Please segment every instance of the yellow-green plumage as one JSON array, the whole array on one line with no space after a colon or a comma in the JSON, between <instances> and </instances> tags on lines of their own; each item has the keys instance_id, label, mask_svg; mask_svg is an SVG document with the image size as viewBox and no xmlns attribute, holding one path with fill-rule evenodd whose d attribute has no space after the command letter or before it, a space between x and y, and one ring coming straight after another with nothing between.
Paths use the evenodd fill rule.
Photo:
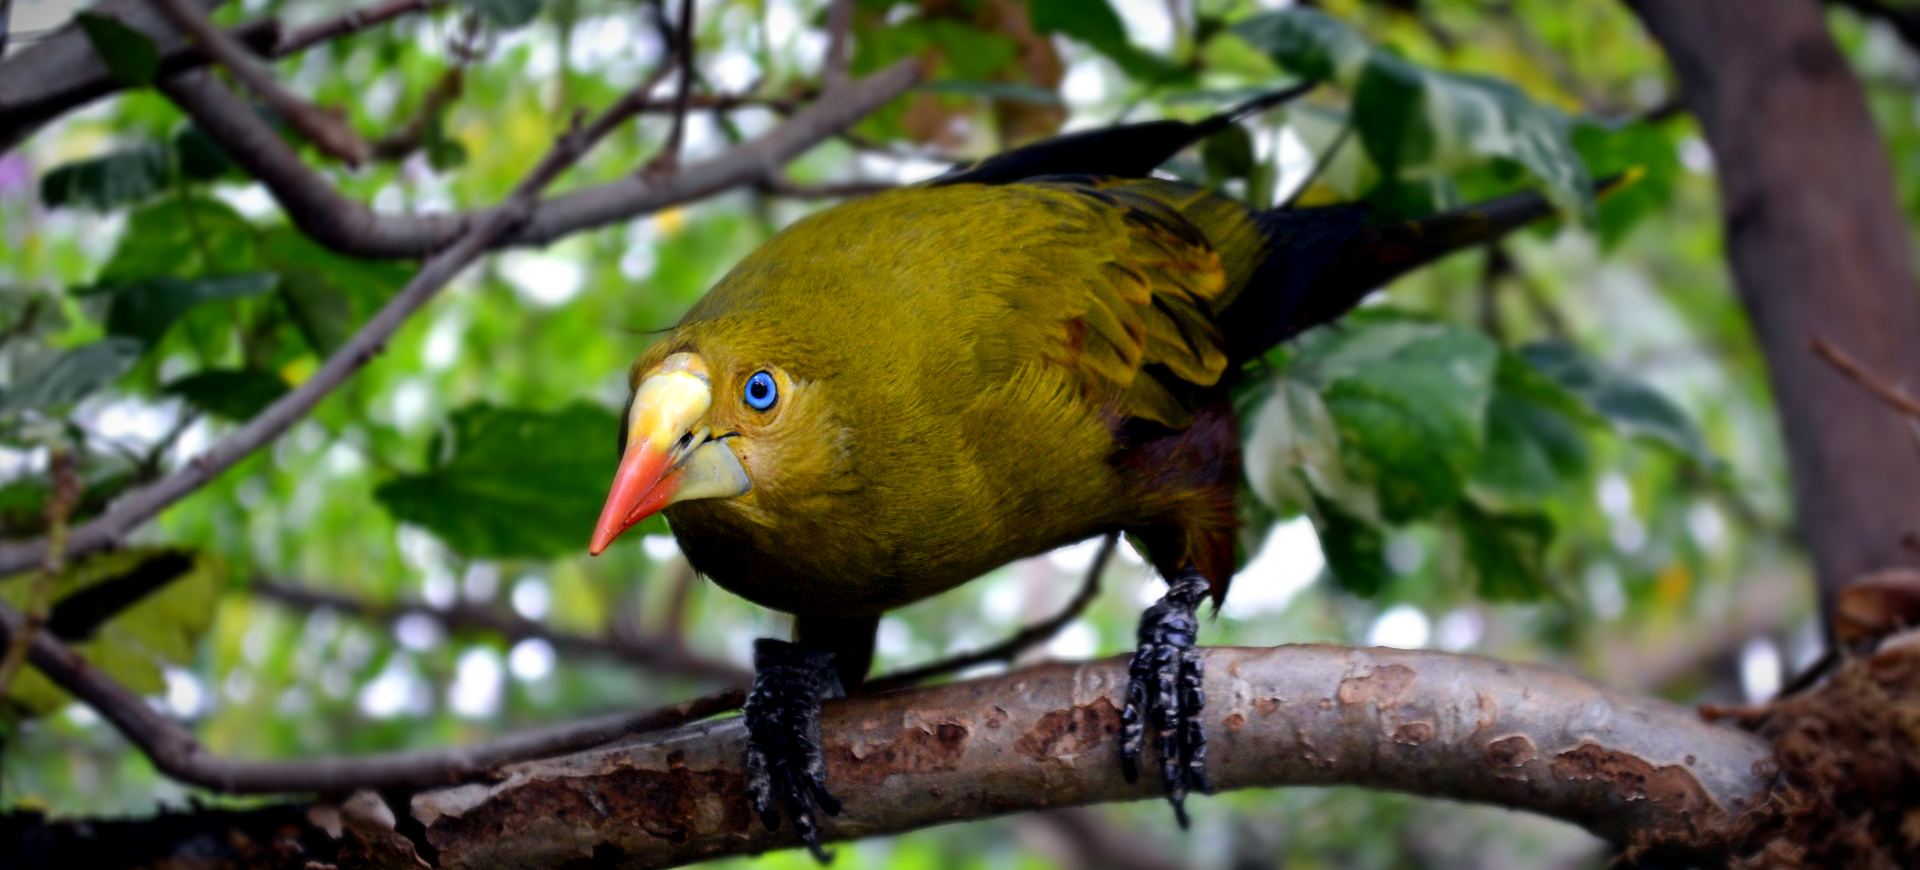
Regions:
<instances>
[{"instance_id":1,"label":"yellow-green plumage","mask_svg":"<svg viewBox=\"0 0 1920 870\"><path fill-rule=\"evenodd\" d=\"M869 615L940 592L1011 560L1114 528L1172 522L1166 513L1188 505L1182 494L1142 492L1112 463L1119 424L1135 418L1178 430L1190 422L1198 389L1218 384L1229 362L1214 318L1242 288L1259 238L1244 208L1215 194L1156 179L1094 183L958 185L903 189L815 214L777 235L732 271L633 369L637 377L672 352L696 351L715 369L714 394L729 397L752 372L776 366L794 382L771 417L740 408L717 426L741 431L736 450L754 485L740 498L683 502L666 510L691 560L723 586L764 605L799 614Z\"/></svg>"}]
</instances>

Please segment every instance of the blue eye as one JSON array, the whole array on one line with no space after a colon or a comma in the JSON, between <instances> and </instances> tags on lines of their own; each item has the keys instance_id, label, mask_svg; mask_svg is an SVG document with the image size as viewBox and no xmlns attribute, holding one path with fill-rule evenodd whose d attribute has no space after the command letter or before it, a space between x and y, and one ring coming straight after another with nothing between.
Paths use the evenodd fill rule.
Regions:
<instances>
[{"instance_id":1,"label":"blue eye","mask_svg":"<svg viewBox=\"0 0 1920 870\"><path fill-rule=\"evenodd\" d=\"M745 384L744 395L746 404L756 410L764 411L770 409L777 401L777 387L773 376L765 371L759 371L752 375Z\"/></svg>"}]
</instances>

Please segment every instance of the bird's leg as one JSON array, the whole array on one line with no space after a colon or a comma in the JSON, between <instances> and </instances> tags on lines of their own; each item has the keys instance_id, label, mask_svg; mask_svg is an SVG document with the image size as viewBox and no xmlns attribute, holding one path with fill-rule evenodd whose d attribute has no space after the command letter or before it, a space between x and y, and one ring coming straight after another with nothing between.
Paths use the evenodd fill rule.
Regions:
<instances>
[{"instance_id":1,"label":"bird's leg","mask_svg":"<svg viewBox=\"0 0 1920 870\"><path fill-rule=\"evenodd\" d=\"M1128 783L1137 782L1139 760L1149 728L1157 735L1167 794L1182 830L1190 824L1183 802L1190 792L1210 793L1212 786L1205 769L1206 740L1201 718L1204 705L1202 656L1195 644L1198 626L1197 607L1210 588L1206 577L1191 568L1178 571L1169 580L1169 591L1143 614L1138 631L1138 647L1130 665L1126 706L1122 715L1122 767Z\"/></svg>"},{"instance_id":2,"label":"bird's leg","mask_svg":"<svg viewBox=\"0 0 1920 870\"><path fill-rule=\"evenodd\" d=\"M825 864L831 858L821 845L814 808L833 816L840 814L841 804L825 787L826 770L821 745L819 717L822 698L845 694L832 665L835 653L800 644L761 638L755 644L755 676L743 710L749 736L746 760L748 792L754 808L768 830L777 830L783 810L792 821L802 841L818 860Z\"/></svg>"}]
</instances>

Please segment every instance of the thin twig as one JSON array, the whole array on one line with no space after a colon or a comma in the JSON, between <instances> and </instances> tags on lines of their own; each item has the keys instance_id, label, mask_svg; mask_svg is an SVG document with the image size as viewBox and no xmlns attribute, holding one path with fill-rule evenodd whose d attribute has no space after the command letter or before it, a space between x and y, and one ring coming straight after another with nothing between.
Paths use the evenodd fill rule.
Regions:
<instances>
[{"instance_id":1,"label":"thin twig","mask_svg":"<svg viewBox=\"0 0 1920 870\"><path fill-rule=\"evenodd\" d=\"M487 213L453 244L429 258L406 286L308 379L231 434L169 476L115 504L114 508L76 530L65 549L70 555L114 546L127 532L200 487L255 450L279 436L379 353L391 336L443 286L502 237L525 224L534 213L540 191L616 126L631 118L646 95L638 88L601 115L589 129L569 129L499 208ZM50 543L44 539L0 548L0 577L39 559Z\"/></svg>"},{"instance_id":2,"label":"thin twig","mask_svg":"<svg viewBox=\"0 0 1920 870\"><path fill-rule=\"evenodd\" d=\"M50 612L53 586L65 569L65 549L59 545L48 548L39 570L35 573L28 594L23 628L11 636L0 664L0 699L7 697L16 674L28 657L32 640L46 623ZM57 544L63 543L67 535L69 516L79 500L81 486L71 451L62 445L49 450L50 492L45 507L49 539Z\"/></svg>"},{"instance_id":3,"label":"thin twig","mask_svg":"<svg viewBox=\"0 0 1920 870\"><path fill-rule=\"evenodd\" d=\"M914 685L936 677L957 672L976 665L991 662L1010 662L1025 651L1047 641L1080 615L1098 594L1101 576L1117 545L1119 533L1109 533L1103 541L1077 595L1061 612L1042 622L1025 628L998 644L970 653L959 654L927 665L898 672L869 681L865 686L864 691L888 691Z\"/></svg>"},{"instance_id":4,"label":"thin twig","mask_svg":"<svg viewBox=\"0 0 1920 870\"><path fill-rule=\"evenodd\" d=\"M370 155L370 148L352 129L341 115L312 105L285 88L267 66L224 31L216 28L197 10L183 0L151 0L178 28L189 35L203 50L229 69L270 107L324 153L351 166L362 164Z\"/></svg>"},{"instance_id":5,"label":"thin twig","mask_svg":"<svg viewBox=\"0 0 1920 870\"><path fill-rule=\"evenodd\" d=\"M829 88L838 87L846 82L850 55L849 46L854 0L832 0L827 15L828 40L821 81Z\"/></svg>"},{"instance_id":6,"label":"thin twig","mask_svg":"<svg viewBox=\"0 0 1920 870\"><path fill-rule=\"evenodd\" d=\"M450 632L473 629L488 632L510 642L532 639L544 640L563 656L610 658L662 672L714 680L728 685L745 684L751 677L751 673L727 663L693 655L676 643L613 634L607 637L588 637L557 631L541 623L496 608L465 603L440 608L412 600L383 604L306 586L256 579L251 585L252 592L277 603L304 610L328 609L370 621L389 622L411 614L425 617Z\"/></svg>"},{"instance_id":7,"label":"thin twig","mask_svg":"<svg viewBox=\"0 0 1920 870\"><path fill-rule=\"evenodd\" d=\"M358 32L411 13L430 10L440 5L440 0L389 0L371 6L352 10L334 18L312 24L288 33L273 47L274 58L283 58L306 50L314 45Z\"/></svg>"},{"instance_id":8,"label":"thin twig","mask_svg":"<svg viewBox=\"0 0 1920 870\"><path fill-rule=\"evenodd\" d=\"M442 248L491 211L405 214L379 213L341 195L328 180L310 168L256 112L215 79L195 73L161 81L159 88L246 171L266 187L296 226L316 242L339 253L366 258L413 258ZM805 150L839 133L921 80L923 65L916 59L907 59L825 95L754 141L664 177L630 174L603 184L587 186L543 201L524 225L497 241L496 246L542 246L575 232L620 222L756 180Z\"/></svg>"},{"instance_id":9,"label":"thin twig","mask_svg":"<svg viewBox=\"0 0 1920 870\"><path fill-rule=\"evenodd\" d=\"M1291 192L1280 208L1285 209L1295 208L1300 199L1306 194L1316 180L1320 178L1330 166L1332 161L1348 140L1353 130L1353 126L1350 122L1342 127L1332 142L1319 154L1305 179Z\"/></svg>"},{"instance_id":10,"label":"thin twig","mask_svg":"<svg viewBox=\"0 0 1920 870\"><path fill-rule=\"evenodd\" d=\"M153 761L158 769L180 782L229 793L318 792L340 793L357 789L415 788L484 778L501 765L582 750L633 734L672 727L738 709L746 698L743 686L723 690L687 702L636 713L615 714L511 736L470 746L443 750L281 762L222 759L208 752L192 735L51 636L34 635L28 660L52 681L94 709ZM1098 591L1098 579L1118 540L1110 536L1097 554L1085 586L1061 614L1022 631L995 647L869 681L862 692L888 691L987 661L1008 660L1052 635L1082 612ZM25 626L22 615L0 602L0 633L11 639Z\"/></svg>"},{"instance_id":11,"label":"thin twig","mask_svg":"<svg viewBox=\"0 0 1920 870\"><path fill-rule=\"evenodd\" d=\"M676 90L672 123L665 146L659 155L642 170L642 174L650 176L669 173L677 169L681 152L694 77L693 60L694 51L693 32L694 5L692 0L682 0L676 34L671 45L672 57L677 63L679 74Z\"/></svg>"},{"instance_id":12,"label":"thin twig","mask_svg":"<svg viewBox=\"0 0 1920 870\"><path fill-rule=\"evenodd\" d=\"M1855 359L1822 338L1816 337L1809 340L1809 347L1817 355L1873 394L1892 408L1916 420L1920 420L1920 402L1908 396L1900 389L1867 369Z\"/></svg>"},{"instance_id":13,"label":"thin twig","mask_svg":"<svg viewBox=\"0 0 1920 870\"><path fill-rule=\"evenodd\" d=\"M463 90L465 64L461 62L446 69L424 96L419 108L401 128L372 142L370 146L370 158L383 161L397 161L409 156L426 144L428 131L442 122L443 111Z\"/></svg>"},{"instance_id":14,"label":"thin twig","mask_svg":"<svg viewBox=\"0 0 1920 870\"><path fill-rule=\"evenodd\" d=\"M444 750L282 761L257 761L220 758L208 751L192 734L45 632L32 635L29 661L48 678L99 713L168 776L180 782L230 794L297 792L345 793L358 789L416 788L481 779L503 764L562 754L601 745L627 735L676 726L738 708L744 700L743 689L726 689L684 703L638 712L613 714ZM25 619L10 607L0 603L0 630L10 641L24 633Z\"/></svg>"}]
</instances>

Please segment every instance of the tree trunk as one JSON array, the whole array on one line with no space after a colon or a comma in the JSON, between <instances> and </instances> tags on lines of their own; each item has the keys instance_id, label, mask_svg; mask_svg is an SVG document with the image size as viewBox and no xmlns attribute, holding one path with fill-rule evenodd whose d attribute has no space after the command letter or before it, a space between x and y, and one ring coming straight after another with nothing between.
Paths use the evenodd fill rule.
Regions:
<instances>
[{"instance_id":1,"label":"tree trunk","mask_svg":"<svg viewBox=\"0 0 1920 870\"><path fill-rule=\"evenodd\" d=\"M1902 538L1920 533L1920 452L1902 420L1867 392L1808 351L1809 340L1822 337L1891 380L1920 383L1920 316L1910 243L1885 148L1868 111L1862 88L1827 31L1822 6L1813 0L1627 0L1668 54L1685 100L1706 134L1720 183L1727 252L1739 293L1765 355L1785 435L1800 537L1814 561L1824 613L1841 587L1864 573L1892 566L1920 564L1920 553Z\"/></svg>"}]
</instances>

